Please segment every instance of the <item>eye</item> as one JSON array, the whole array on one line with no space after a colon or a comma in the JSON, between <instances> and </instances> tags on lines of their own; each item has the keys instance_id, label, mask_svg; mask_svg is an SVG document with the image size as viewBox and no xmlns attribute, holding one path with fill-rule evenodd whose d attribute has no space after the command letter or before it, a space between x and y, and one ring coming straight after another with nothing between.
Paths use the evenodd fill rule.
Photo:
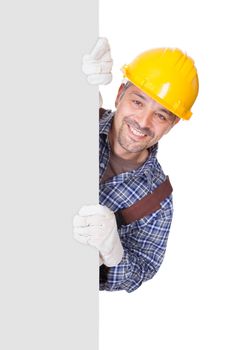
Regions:
<instances>
[{"instance_id":1,"label":"eye","mask_svg":"<svg viewBox=\"0 0 233 350\"><path fill-rule=\"evenodd\" d=\"M155 116L161 121L165 121L163 122L167 121L167 116L164 115L159 113L155 113Z\"/></svg>"},{"instance_id":2,"label":"eye","mask_svg":"<svg viewBox=\"0 0 233 350\"><path fill-rule=\"evenodd\" d=\"M132 100L132 102L135 106L140 107L144 106L143 105L141 101L137 100Z\"/></svg>"}]
</instances>

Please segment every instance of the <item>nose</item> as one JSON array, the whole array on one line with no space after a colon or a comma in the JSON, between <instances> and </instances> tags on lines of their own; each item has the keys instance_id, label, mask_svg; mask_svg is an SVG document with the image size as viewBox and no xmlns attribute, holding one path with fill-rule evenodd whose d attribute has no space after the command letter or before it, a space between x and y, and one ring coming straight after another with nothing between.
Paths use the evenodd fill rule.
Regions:
<instances>
[{"instance_id":1,"label":"nose","mask_svg":"<svg viewBox=\"0 0 233 350\"><path fill-rule=\"evenodd\" d=\"M153 115L153 111L152 111L148 108L144 108L140 113L138 116L138 121L139 125L143 128L150 128L152 127Z\"/></svg>"}]
</instances>

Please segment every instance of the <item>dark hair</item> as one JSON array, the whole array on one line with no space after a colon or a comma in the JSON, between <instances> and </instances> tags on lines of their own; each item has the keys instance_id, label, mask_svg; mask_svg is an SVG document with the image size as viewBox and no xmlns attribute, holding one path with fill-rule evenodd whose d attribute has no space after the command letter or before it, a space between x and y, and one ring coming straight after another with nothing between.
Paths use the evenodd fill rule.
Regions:
<instances>
[{"instance_id":1,"label":"dark hair","mask_svg":"<svg viewBox=\"0 0 233 350\"><path fill-rule=\"evenodd\" d=\"M129 87L133 85L133 83L132 82L128 80L124 85L124 90L128 89Z\"/></svg>"},{"instance_id":2,"label":"dark hair","mask_svg":"<svg viewBox=\"0 0 233 350\"><path fill-rule=\"evenodd\" d=\"M129 87L133 85L134 84L130 81L126 81L124 84L123 82L124 86L124 87L121 94L121 99L123 97L126 91Z\"/></svg>"}]
</instances>

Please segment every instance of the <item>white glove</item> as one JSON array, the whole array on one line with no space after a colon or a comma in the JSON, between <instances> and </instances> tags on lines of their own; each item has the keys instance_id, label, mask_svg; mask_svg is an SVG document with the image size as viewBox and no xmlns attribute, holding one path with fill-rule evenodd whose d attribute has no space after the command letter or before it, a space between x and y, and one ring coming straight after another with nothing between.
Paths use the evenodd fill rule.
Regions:
<instances>
[{"instance_id":1,"label":"white glove","mask_svg":"<svg viewBox=\"0 0 233 350\"><path fill-rule=\"evenodd\" d=\"M83 56L83 61L82 68L83 72L87 75L87 79L90 84L97 85L105 85L111 82L112 78L111 70L113 63L111 56L110 47L107 38L99 38L96 44L91 53Z\"/></svg>"},{"instance_id":2,"label":"white glove","mask_svg":"<svg viewBox=\"0 0 233 350\"><path fill-rule=\"evenodd\" d=\"M116 221L114 213L109 209L105 206L99 205L92 205L88 206L84 206L80 209L78 214L74 216L73 223L73 235L75 239L81 243L86 244L93 246L98 249L100 256L100 264L103 262L105 265L110 267L119 264L123 256L123 248L118 234Z\"/></svg>"}]
</instances>

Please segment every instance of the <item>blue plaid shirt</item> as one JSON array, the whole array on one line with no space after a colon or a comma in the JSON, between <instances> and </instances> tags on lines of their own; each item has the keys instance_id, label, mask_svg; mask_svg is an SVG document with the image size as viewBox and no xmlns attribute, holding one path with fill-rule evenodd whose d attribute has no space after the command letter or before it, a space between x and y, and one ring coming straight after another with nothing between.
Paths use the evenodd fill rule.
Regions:
<instances>
[{"instance_id":1,"label":"blue plaid shirt","mask_svg":"<svg viewBox=\"0 0 233 350\"><path fill-rule=\"evenodd\" d=\"M143 282L152 278L158 270L163 260L166 248L173 213L172 196L168 196L161 204L161 208L155 212L145 217L130 224L121 226L118 231L124 250L124 255L122 260L117 266L109 268L106 282L100 284L100 290L114 291L119 290L125 290L128 292L132 292L138 288ZM149 156L145 163L137 169L117 175L100 184L99 202L115 212L120 209L127 208L159 186L166 178L156 157L158 146L157 144L150 148ZM100 121L100 145L99 174L101 179L107 166L110 154L108 139L108 135L114 114L108 109Z\"/></svg>"}]
</instances>

